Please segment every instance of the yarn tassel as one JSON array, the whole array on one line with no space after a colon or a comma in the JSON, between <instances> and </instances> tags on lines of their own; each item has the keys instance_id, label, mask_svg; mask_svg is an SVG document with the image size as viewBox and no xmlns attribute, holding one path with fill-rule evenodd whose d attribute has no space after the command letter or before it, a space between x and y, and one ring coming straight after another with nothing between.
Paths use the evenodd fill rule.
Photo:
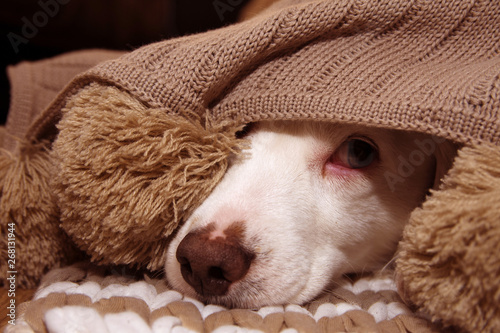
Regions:
<instances>
[{"instance_id":1,"label":"yarn tassel","mask_svg":"<svg viewBox=\"0 0 500 333\"><path fill-rule=\"evenodd\" d=\"M89 254L94 262L102 264L123 264L157 270L163 267L170 235L208 195L226 172L228 155L239 151L242 142L234 136L239 127L224 123L215 123L204 117L193 112L183 111L176 113L148 107L129 94L115 87L91 84L69 100L58 125L59 133L52 150L57 168L56 189L61 214L62 226L78 246Z\"/></svg>"},{"instance_id":2,"label":"yarn tassel","mask_svg":"<svg viewBox=\"0 0 500 333\"><path fill-rule=\"evenodd\" d=\"M6 286L10 284L6 279L15 272L17 286L25 288L34 288L42 275L52 268L76 259L78 255L71 242L65 234L59 227L59 213L49 183L53 167L49 153L44 144L37 144L33 145L22 143L20 153L16 155L5 150L0 150L0 229L1 233L0 246L1 255L0 268L0 283Z\"/></svg>"}]
</instances>

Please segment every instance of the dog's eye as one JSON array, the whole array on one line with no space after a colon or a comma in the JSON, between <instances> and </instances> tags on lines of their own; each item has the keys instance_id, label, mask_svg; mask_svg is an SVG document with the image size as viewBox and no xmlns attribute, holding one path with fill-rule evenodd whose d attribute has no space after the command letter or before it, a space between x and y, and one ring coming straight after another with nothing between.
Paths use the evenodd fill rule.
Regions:
<instances>
[{"instance_id":1,"label":"dog's eye","mask_svg":"<svg viewBox=\"0 0 500 333\"><path fill-rule=\"evenodd\" d=\"M366 167L373 163L373 162L377 157L377 149L370 143L362 139L349 139L342 144L337 151L335 155L336 163L342 164L345 168L346 167L353 169L357 169Z\"/></svg>"}]
</instances>

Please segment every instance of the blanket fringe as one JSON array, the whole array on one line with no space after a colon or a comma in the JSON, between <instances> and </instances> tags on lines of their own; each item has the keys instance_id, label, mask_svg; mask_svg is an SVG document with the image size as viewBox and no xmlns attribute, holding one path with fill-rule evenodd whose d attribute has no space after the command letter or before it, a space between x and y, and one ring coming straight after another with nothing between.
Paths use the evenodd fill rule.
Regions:
<instances>
[{"instance_id":1,"label":"blanket fringe","mask_svg":"<svg viewBox=\"0 0 500 333\"><path fill-rule=\"evenodd\" d=\"M216 123L193 112L185 111L178 112L149 108L134 97L116 87L90 84L68 101L59 124L59 134L52 151L58 168L55 187L61 212L62 226L78 246L89 254L94 262L105 264L124 264L156 270L163 268L169 236L177 227L210 192L223 176L227 167L227 157L241 149L241 142L234 135L240 128L227 123Z\"/></svg>"},{"instance_id":2,"label":"blanket fringe","mask_svg":"<svg viewBox=\"0 0 500 333\"><path fill-rule=\"evenodd\" d=\"M25 288L34 288L41 277L50 269L74 260L80 257L69 239L59 227L59 215L56 203L50 189L49 181L53 169L53 165L45 144L31 144L21 142L19 154L14 154L5 150L0 150L0 229L1 233L0 250L2 259L0 263L0 283L7 287L11 282L6 279L14 273L16 285Z\"/></svg>"},{"instance_id":3,"label":"blanket fringe","mask_svg":"<svg viewBox=\"0 0 500 333\"><path fill-rule=\"evenodd\" d=\"M464 328L468 331L495 332L500 331L500 271L497 254L500 250L500 230L498 226L498 204L500 200L500 151L497 146L485 144L462 148L440 191L435 191L422 207L413 212L410 223L406 228L397 263L400 288L404 297L432 316L434 320L441 320L444 325Z\"/></svg>"}]
</instances>

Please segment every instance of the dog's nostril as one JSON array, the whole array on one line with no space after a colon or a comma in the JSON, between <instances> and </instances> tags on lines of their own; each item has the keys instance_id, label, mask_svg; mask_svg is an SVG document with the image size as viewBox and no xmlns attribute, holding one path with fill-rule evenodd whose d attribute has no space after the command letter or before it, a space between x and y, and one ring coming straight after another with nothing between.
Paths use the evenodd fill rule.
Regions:
<instances>
[{"instance_id":1,"label":"dog's nostril","mask_svg":"<svg viewBox=\"0 0 500 333\"><path fill-rule=\"evenodd\" d=\"M194 288L200 295L209 296L220 296L225 294L232 283L243 278L247 273L253 259L254 255L241 247L237 241L224 238L209 239L205 233L191 233L186 236L178 246L176 255L180 266L181 274L186 282Z\"/></svg>"},{"instance_id":2,"label":"dog's nostril","mask_svg":"<svg viewBox=\"0 0 500 333\"><path fill-rule=\"evenodd\" d=\"M227 279L225 278L223 270L219 267L218 267L213 266L209 268L208 273L209 277L213 278L211 279L222 280L226 280L227 282Z\"/></svg>"},{"instance_id":3,"label":"dog's nostril","mask_svg":"<svg viewBox=\"0 0 500 333\"><path fill-rule=\"evenodd\" d=\"M188 261L187 263L181 263L181 269L185 271L186 273L191 274L192 274L192 270L191 266Z\"/></svg>"},{"instance_id":4,"label":"dog's nostril","mask_svg":"<svg viewBox=\"0 0 500 333\"><path fill-rule=\"evenodd\" d=\"M190 265L189 260L185 257L177 256L177 259L180 264L184 266L184 265L188 265L188 266Z\"/></svg>"}]
</instances>

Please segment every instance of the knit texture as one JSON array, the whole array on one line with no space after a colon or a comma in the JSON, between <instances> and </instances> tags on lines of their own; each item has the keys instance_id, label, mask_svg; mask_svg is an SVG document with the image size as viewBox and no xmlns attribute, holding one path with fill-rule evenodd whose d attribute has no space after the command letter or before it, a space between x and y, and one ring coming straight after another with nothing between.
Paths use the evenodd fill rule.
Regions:
<instances>
[{"instance_id":1,"label":"knit texture","mask_svg":"<svg viewBox=\"0 0 500 333\"><path fill-rule=\"evenodd\" d=\"M389 274L368 275L355 280L342 279L332 291L305 305L288 304L263 307L259 309L228 309L214 304L204 304L170 289L163 280L154 279L149 276L135 277L122 268L105 269L84 265L75 265L61 269L54 270L45 276L33 300L20 308L19 319L15 326L8 327L5 333L26 332L55 333L68 331L75 327L85 331L100 332L212 332L226 333L235 332L264 332L275 333L287 331L328 333L333 332L345 332L424 333L439 332L438 328L410 311L397 294L394 282Z\"/></svg>"},{"instance_id":2,"label":"knit texture","mask_svg":"<svg viewBox=\"0 0 500 333\"><path fill-rule=\"evenodd\" d=\"M24 138L27 131L33 122L67 84L77 75L103 61L116 58L124 53L118 51L96 50L88 50L69 53L49 59L33 62L23 62L7 68L8 75L11 87L10 96L11 100L7 122L5 128L6 133L2 147L10 151L15 151L17 143Z\"/></svg>"},{"instance_id":3,"label":"knit texture","mask_svg":"<svg viewBox=\"0 0 500 333\"><path fill-rule=\"evenodd\" d=\"M226 119L245 122L267 119L308 118L351 122L425 132L464 142L488 141L497 144L500 138L498 112L499 106L500 74L500 3L496 1L398 1L281 1L253 19L222 29L145 46L116 60L101 64L76 80L63 96L77 91L89 82L98 81L119 86L151 107L177 112L184 109L203 114L208 110L215 121ZM61 97L33 128L31 138L41 137L52 125L65 98Z\"/></svg>"},{"instance_id":4,"label":"knit texture","mask_svg":"<svg viewBox=\"0 0 500 333\"><path fill-rule=\"evenodd\" d=\"M15 223L16 256L17 286L35 288L37 280L51 268L66 264L82 257L66 233L60 227L60 212L54 191L50 183L55 178L54 162L50 154L50 142L43 140L32 145L25 138L31 124L76 74L83 72L102 61L118 57L124 52L93 50L88 50L65 54L57 57L36 62L24 62L8 68L8 72L11 85L11 103L6 126L1 128L2 144L0 151L0 239L0 255L4 258L8 258L8 223ZM0 262L0 284L8 285L5 280L10 270L6 259Z\"/></svg>"},{"instance_id":5,"label":"knit texture","mask_svg":"<svg viewBox=\"0 0 500 333\"><path fill-rule=\"evenodd\" d=\"M1 234L6 235L6 222L14 222L20 235L16 250L20 259L16 266L24 276L18 280L32 286L46 268L70 261L70 246L52 244L58 240L65 244L67 236L96 262L161 268L170 234L208 194L225 172L228 156L242 147L234 134L244 123L270 119L308 119L347 122L405 130L414 130L442 136L478 149L479 154L461 155L465 164L460 164L442 198L459 199L472 193L468 190L462 191L460 174L472 173L470 167L459 169L475 158L481 165L492 152L477 148L489 143L493 152L499 145L500 36L500 3L496 1L454 1L334 0L314 1L284 0L273 5L250 20L222 29L148 45L114 60L104 62L74 79L25 132L28 122L20 122L19 133L27 133L14 152L2 152L0 159ZM417 263L410 267L402 265L399 272L407 297L438 322L471 330L487 328L498 332L498 285L491 276L498 276L495 257L486 255L497 243L498 208L490 195L498 192L483 184L493 184L499 172L482 172L472 186L474 198L462 200L456 210L445 212L454 205L443 199L437 209L432 202L423 206L423 215L416 211L406 234L401 263ZM481 256L467 255L468 233L478 236ZM0 250L6 258L7 244L4 236ZM449 259L466 264L462 266L445 265ZM445 209L439 225L432 219ZM7 269L1 265L0 277L4 282ZM467 300L474 304L474 311L467 312ZM456 246L450 246L443 237L448 235ZM460 308L450 310L451 305L460 304Z\"/></svg>"}]
</instances>

